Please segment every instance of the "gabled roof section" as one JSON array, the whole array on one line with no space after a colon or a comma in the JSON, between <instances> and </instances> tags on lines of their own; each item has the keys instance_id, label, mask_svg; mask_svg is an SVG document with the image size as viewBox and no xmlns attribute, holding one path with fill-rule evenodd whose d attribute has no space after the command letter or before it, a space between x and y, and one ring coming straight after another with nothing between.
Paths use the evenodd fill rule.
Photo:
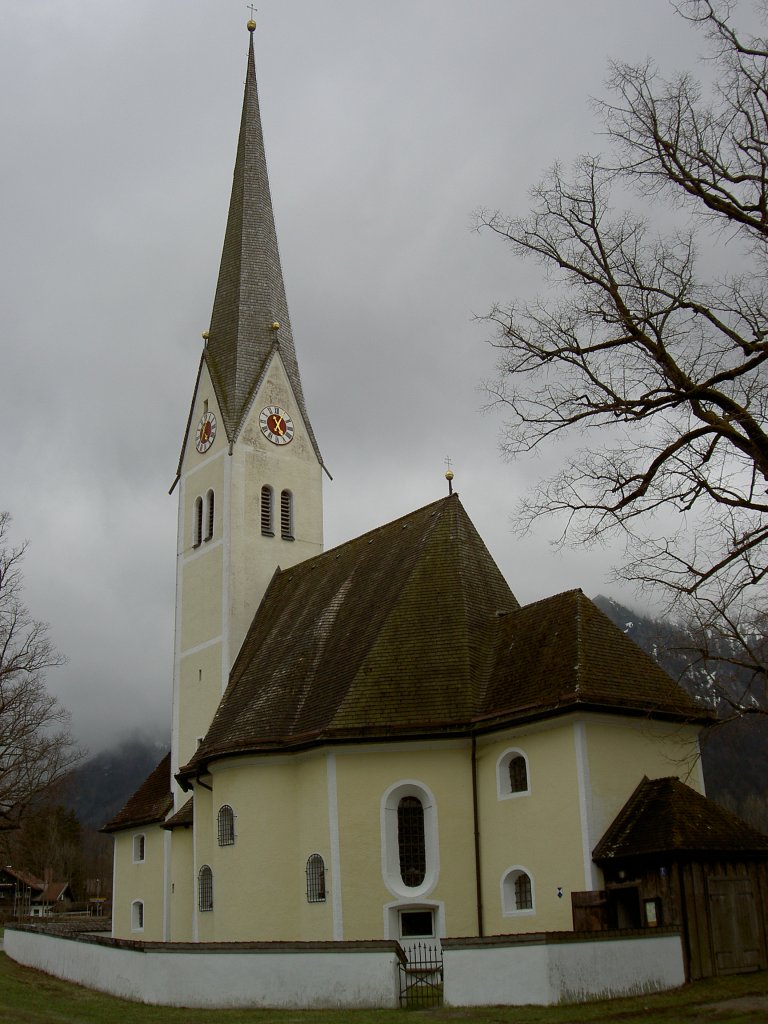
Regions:
<instances>
[{"instance_id":1,"label":"gabled roof section","mask_svg":"<svg viewBox=\"0 0 768 1024\"><path fill-rule=\"evenodd\" d=\"M322 460L306 409L292 335L274 221L258 98L252 28L251 33L242 114L229 211L208 339L203 355L214 383L228 439L232 441L237 437L257 385L273 347L277 345L318 460Z\"/></svg>"},{"instance_id":2,"label":"gabled roof section","mask_svg":"<svg viewBox=\"0 0 768 1024\"><path fill-rule=\"evenodd\" d=\"M596 710L614 710L701 722L710 719L663 670L616 626L577 588L528 605L505 618L495 670L487 691L484 712L487 716L515 714L539 716L581 707Z\"/></svg>"},{"instance_id":3,"label":"gabled roof section","mask_svg":"<svg viewBox=\"0 0 768 1024\"><path fill-rule=\"evenodd\" d=\"M154 823L162 822L173 805L171 789L171 756L170 751L162 760L113 819L99 830L107 833Z\"/></svg>"},{"instance_id":4,"label":"gabled roof section","mask_svg":"<svg viewBox=\"0 0 768 1024\"><path fill-rule=\"evenodd\" d=\"M193 826L194 822L194 801L191 796L175 814L166 820L163 825L163 828L172 831L176 828L181 827L187 828Z\"/></svg>"},{"instance_id":5,"label":"gabled roof section","mask_svg":"<svg viewBox=\"0 0 768 1024\"><path fill-rule=\"evenodd\" d=\"M354 737L406 735L455 728L471 718L492 665L499 611L510 612L519 605L455 494L274 576L232 671L228 688L205 740L184 772L191 773L212 757L240 751L278 748Z\"/></svg>"},{"instance_id":6,"label":"gabled roof section","mask_svg":"<svg viewBox=\"0 0 768 1024\"><path fill-rule=\"evenodd\" d=\"M687 786L674 776L651 780L645 776L593 851L594 862L603 863L657 855L686 854L735 854L768 857L768 837L731 812Z\"/></svg>"}]
</instances>

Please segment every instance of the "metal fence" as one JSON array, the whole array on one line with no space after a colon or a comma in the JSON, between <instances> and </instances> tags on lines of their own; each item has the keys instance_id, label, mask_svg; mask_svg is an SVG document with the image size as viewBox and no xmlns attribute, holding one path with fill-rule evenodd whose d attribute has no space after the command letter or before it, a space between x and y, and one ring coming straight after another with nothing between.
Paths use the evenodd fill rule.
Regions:
<instances>
[{"instance_id":1,"label":"metal fence","mask_svg":"<svg viewBox=\"0 0 768 1024\"><path fill-rule=\"evenodd\" d=\"M400 980L400 1007L415 1008L438 1007L443 1004L443 958L441 945L417 942L404 949L406 960L399 964Z\"/></svg>"}]
</instances>

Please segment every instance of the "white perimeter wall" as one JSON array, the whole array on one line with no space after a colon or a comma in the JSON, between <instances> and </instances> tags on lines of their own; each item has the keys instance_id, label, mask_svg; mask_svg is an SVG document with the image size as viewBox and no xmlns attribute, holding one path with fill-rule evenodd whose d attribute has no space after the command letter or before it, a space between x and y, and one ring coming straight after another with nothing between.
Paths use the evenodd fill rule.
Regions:
<instances>
[{"instance_id":1,"label":"white perimeter wall","mask_svg":"<svg viewBox=\"0 0 768 1024\"><path fill-rule=\"evenodd\" d=\"M192 950L134 949L6 928L4 948L7 955L16 962L116 996L152 1004L208 1008L250 1007L293 1008L324 1007L396 1007L398 1003L398 981L397 960L393 949L320 951Z\"/></svg>"},{"instance_id":2,"label":"white perimeter wall","mask_svg":"<svg viewBox=\"0 0 768 1024\"><path fill-rule=\"evenodd\" d=\"M671 934L586 941L527 944L521 943L466 946L459 948L444 946L444 1001L447 1006L513 1005L535 1004L546 1005L636 994L678 987L686 981L680 936Z\"/></svg>"}]
</instances>

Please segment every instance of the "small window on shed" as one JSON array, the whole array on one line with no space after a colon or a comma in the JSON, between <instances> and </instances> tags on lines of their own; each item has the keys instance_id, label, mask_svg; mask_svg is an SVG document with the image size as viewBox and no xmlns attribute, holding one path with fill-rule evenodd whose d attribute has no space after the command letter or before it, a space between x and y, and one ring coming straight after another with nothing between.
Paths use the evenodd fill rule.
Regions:
<instances>
[{"instance_id":1,"label":"small window on shed","mask_svg":"<svg viewBox=\"0 0 768 1024\"><path fill-rule=\"evenodd\" d=\"M307 900L309 903L326 902L326 873L324 861L321 855L317 854L313 854L307 859L306 870Z\"/></svg>"},{"instance_id":2,"label":"small window on shed","mask_svg":"<svg viewBox=\"0 0 768 1024\"><path fill-rule=\"evenodd\" d=\"M281 527L281 537L285 540L294 540L294 532L293 497L292 492L284 489L281 493L281 507L280 511Z\"/></svg>"},{"instance_id":3,"label":"small window on shed","mask_svg":"<svg viewBox=\"0 0 768 1024\"><path fill-rule=\"evenodd\" d=\"M263 485L261 491L261 533L265 536L274 536L273 489L268 485Z\"/></svg>"},{"instance_id":4,"label":"small window on shed","mask_svg":"<svg viewBox=\"0 0 768 1024\"><path fill-rule=\"evenodd\" d=\"M198 875L198 908L200 912L213 911L213 880L211 867L207 865L203 865L200 869Z\"/></svg>"},{"instance_id":5,"label":"small window on shed","mask_svg":"<svg viewBox=\"0 0 768 1024\"><path fill-rule=\"evenodd\" d=\"M218 845L221 846L233 845L235 841L235 836L234 815L232 807L228 805L222 805L218 813Z\"/></svg>"}]
</instances>

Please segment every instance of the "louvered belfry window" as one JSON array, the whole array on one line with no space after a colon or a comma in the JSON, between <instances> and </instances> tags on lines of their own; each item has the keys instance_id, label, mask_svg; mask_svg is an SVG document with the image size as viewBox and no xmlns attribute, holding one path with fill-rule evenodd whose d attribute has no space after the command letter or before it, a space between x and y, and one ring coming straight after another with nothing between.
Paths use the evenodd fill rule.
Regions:
<instances>
[{"instance_id":1,"label":"louvered belfry window","mask_svg":"<svg viewBox=\"0 0 768 1024\"><path fill-rule=\"evenodd\" d=\"M280 511L281 521L281 537L284 539L293 540L293 496L291 492L284 489L281 493L281 507Z\"/></svg>"},{"instance_id":2,"label":"louvered belfry window","mask_svg":"<svg viewBox=\"0 0 768 1024\"><path fill-rule=\"evenodd\" d=\"M404 884L409 887L417 887L423 883L426 872L426 848L423 804L416 796L405 796L399 802L397 811L398 827L398 844L401 876Z\"/></svg>"},{"instance_id":3,"label":"louvered belfry window","mask_svg":"<svg viewBox=\"0 0 768 1024\"><path fill-rule=\"evenodd\" d=\"M207 503L207 519L205 541L213 539L214 529L214 494L213 490L208 490L206 501Z\"/></svg>"},{"instance_id":4,"label":"louvered belfry window","mask_svg":"<svg viewBox=\"0 0 768 1024\"><path fill-rule=\"evenodd\" d=\"M524 792L528 789L527 770L525 757L519 755L512 758L509 763L510 791L513 793Z\"/></svg>"},{"instance_id":5,"label":"louvered belfry window","mask_svg":"<svg viewBox=\"0 0 768 1024\"><path fill-rule=\"evenodd\" d=\"M312 854L307 861L306 869L307 891L307 901L310 903L325 902L326 898L326 890L325 867L324 861L321 855L317 854Z\"/></svg>"},{"instance_id":6,"label":"louvered belfry window","mask_svg":"<svg viewBox=\"0 0 768 1024\"><path fill-rule=\"evenodd\" d=\"M273 511L273 489L268 485L264 485L261 490L261 534L267 536L274 536Z\"/></svg>"},{"instance_id":7,"label":"louvered belfry window","mask_svg":"<svg viewBox=\"0 0 768 1024\"><path fill-rule=\"evenodd\" d=\"M199 546L202 542L203 518L203 501L201 496L195 499L194 518L194 536L193 540L194 546Z\"/></svg>"}]
</instances>

